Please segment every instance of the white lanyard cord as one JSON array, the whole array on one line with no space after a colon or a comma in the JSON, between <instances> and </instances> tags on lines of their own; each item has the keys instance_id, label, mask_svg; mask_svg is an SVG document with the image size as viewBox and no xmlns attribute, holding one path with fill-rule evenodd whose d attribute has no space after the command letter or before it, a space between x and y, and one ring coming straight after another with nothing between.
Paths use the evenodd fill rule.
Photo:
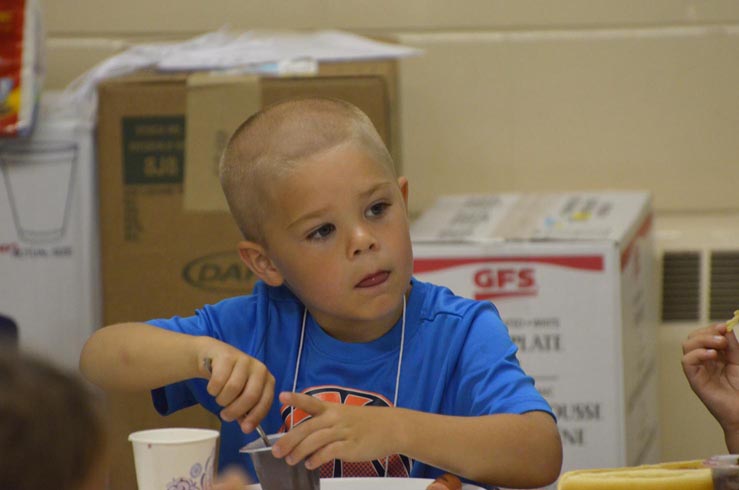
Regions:
<instances>
[{"instance_id":1,"label":"white lanyard cord","mask_svg":"<svg viewBox=\"0 0 739 490\"><path fill-rule=\"evenodd\" d=\"M403 304L401 328L401 336L397 368L393 406L397 407L399 391L399 383L401 371L404 346L404 341L406 318L406 298L404 293L403 296ZM384 477L388 476L389 455L385 457L384 472Z\"/></svg>"},{"instance_id":2,"label":"white lanyard cord","mask_svg":"<svg viewBox=\"0 0 739 490\"><path fill-rule=\"evenodd\" d=\"M399 352L396 376L394 397L392 406L397 407L399 391L399 383L401 371L404 346L404 341L406 321L406 297L403 293L403 303L401 327L401 335ZM292 392L296 392L297 383L300 366L300 362L303 348L307 316L307 306L303 315L300 338L293 383ZM388 471L389 455L385 457L384 472L384 477L388 477ZM290 425L290 430L292 430L294 421L294 407L291 406Z\"/></svg>"},{"instance_id":3,"label":"white lanyard cord","mask_svg":"<svg viewBox=\"0 0 739 490\"><path fill-rule=\"evenodd\" d=\"M303 347L305 331L307 316L307 307L304 307L304 311L302 320L301 333L299 343L299 347L296 362L296 366L294 374L294 378L293 382L292 391L294 394L296 391L297 383L301 357ZM293 428L294 418L294 408L295 407L291 406L290 426L290 430L294 429Z\"/></svg>"}]
</instances>

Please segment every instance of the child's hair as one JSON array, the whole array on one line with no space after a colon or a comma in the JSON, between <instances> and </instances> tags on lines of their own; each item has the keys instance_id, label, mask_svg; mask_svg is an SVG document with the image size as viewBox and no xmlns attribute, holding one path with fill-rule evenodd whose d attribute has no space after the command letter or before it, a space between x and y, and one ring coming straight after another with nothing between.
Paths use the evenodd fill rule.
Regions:
<instances>
[{"instance_id":1,"label":"child's hair","mask_svg":"<svg viewBox=\"0 0 739 490\"><path fill-rule=\"evenodd\" d=\"M18 340L18 331L16 323L10 318L2 315L0 315L0 347L7 346L17 346Z\"/></svg>"},{"instance_id":2,"label":"child's hair","mask_svg":"<svg viewBox=\"0 0 739 490\"><path fill-rule=\"evenodd\" d=\"M266 218L266 204L272 179L283 174L300 161L346 142L355 142L373 158L395 175L394 165L391 156L368 116L355 106L343 100L327 98L304 98L285 100L267 107L251 116L238 127L230 138L222 156L220 164L220 180L231 212L245 239L264 244L262 224Z\"/></svg>"},{"instance_id":3,"label":"child's hair","mask_svg":"<svg viewBox=\"0 0 739 490\"><path fill-rule=\"evenodd\" d=\"M103 461L106 435L103 420L92 394L78 376L66 372L43 360L15 350L5 348L0 350L0 489L25 490L40 490L50 488L58 490L72 490L80 488L92 473L95 466Z\"/></svg>"}]
</instances>

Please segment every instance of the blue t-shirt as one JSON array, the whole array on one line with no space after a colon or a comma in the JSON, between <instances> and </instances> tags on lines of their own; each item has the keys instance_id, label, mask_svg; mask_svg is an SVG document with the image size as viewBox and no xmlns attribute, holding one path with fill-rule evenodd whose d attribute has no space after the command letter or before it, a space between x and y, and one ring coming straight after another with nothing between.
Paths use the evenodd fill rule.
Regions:
<instances>
[{"instance_id":1,"label":"blue t-shirt","mask_svg":"<svg viewBox=\"0 0 739 490\"><path fill-rule=\"evenodd\" d=\"M542 411L552 414L551 408L535 388L532 378L523 372L516 357L517 350L493 303L457 297L448 289L413 279L406 310L406 327L397 406L430 413L465 416ZM286 287L273 288L258 281L251 295L232 298L201 308L193 317L152 320L151 324L171 330L194 335L207 335L225 342L262 361L276 378L275 402L261 425L267 433L275 433L290 427L291 411L277 402L277 393L292 390L298 352L304 306ZM296 390L327 400L356 405L390 406L394 397L400 344L402 319L382 337L368 343L347 343L331 337L308 315ZM207 392L205 379L190 379L151 391L155 406L160 413L167 414L198 403L216 415L222 410ZM256 433L243 434L236 422L222 422L219 468L239 463L254 476L249 455L239 453L239 449L256 438ZM363 463L332 462L321 467L321 477L383 476L385 459ZM388 461L388 476L427 478L436 478L443 471L395 454ZM299 423L303 417L296 411L294 423Z\"/></svg>"}]
</instances>

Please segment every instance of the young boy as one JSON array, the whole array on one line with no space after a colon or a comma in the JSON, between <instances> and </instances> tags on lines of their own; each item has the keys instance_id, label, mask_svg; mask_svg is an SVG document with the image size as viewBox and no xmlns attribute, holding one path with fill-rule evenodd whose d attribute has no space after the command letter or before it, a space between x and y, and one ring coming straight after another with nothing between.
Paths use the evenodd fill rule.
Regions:
<instances>
[{"instance_id":1,"label":"young boy","mask_svg":"<svg viewBox=\"0 0 739 490\"><path fill-rule=\"evenodd\" d=\"M256 438L255 429L260 422L267 433L288 432L272 447L274 456L321 470L321 476L405 476L433 478L446 471L483 484L511 487L538 487L556 480L561 466L561 442L551 410L517 362L515 348L493 304L455 297L449 290L412 279L412 254L407 213L408 182L404 177L396 178L390 154L366 115L350 104L334 99L303 99L278 103L252 116L234 132L221 159L221 181L231 211L245 239L237 245L243 262L260 278L252 294L205 306L192 317L154 320L146 324L120 324L101 329L86 343L81 360L82 373L104 388L152 389L155 406L163 415L198 402L223 419L220 464L249 463L237 449ZM274 393L279 393L279 404L273 404Z\"/></svg>"}]
</instances>

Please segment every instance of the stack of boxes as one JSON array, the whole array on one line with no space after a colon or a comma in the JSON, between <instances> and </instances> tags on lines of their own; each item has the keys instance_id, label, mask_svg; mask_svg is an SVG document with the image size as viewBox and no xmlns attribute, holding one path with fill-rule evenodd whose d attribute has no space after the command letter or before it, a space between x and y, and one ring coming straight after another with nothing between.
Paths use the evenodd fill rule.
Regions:
<instances>
[{"instance_id":1,"label":"stack of boxes","mask_svg":"<svg viewBox=\"0 0 739 490\"><path fill-rule=\"evenodd\" d=\"M468 195L442 197L413 224L414 274L422 280L446 286L462 296L494 302L519 349L519 361L556 412L564 448L564 470L632 465L658 461L657 378L657 293L650 196L640 192L606 192L592 193Z\"/></svg>"}]
</instances>

